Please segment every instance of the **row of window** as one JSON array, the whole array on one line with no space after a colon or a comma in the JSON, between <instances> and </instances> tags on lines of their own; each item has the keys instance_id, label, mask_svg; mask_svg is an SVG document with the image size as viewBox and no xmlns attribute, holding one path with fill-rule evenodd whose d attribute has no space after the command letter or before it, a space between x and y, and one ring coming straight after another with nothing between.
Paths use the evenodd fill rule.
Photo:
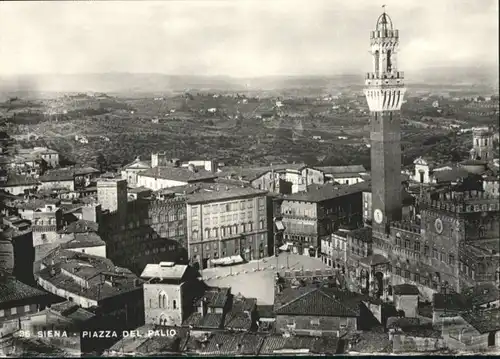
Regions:
<instances>
[{"instance_id":1,"label":"row of window","mask_svg":"<svg viewBox=\"0 0 500 359\"><path fill-rule=\"evenodd\" d=\"M459 266L460 272L462 272L469 276L473 279L475 279L475 270L471 268L466 264L462 262L459 262Z\"/></svg>"},{"instance_id":2,"label":"row of window","mask_svg":"<svg viewBox=\"0 0 500 359\"><path fill-rule=\"evenodd\" d=\"M213 254L209 252L205 251L203 253L203 258L208 259L214 258L215 259L219 258L219 255L217 251L214 251ZM264 249L267 245L260 244L259 248L259 252L257 253L257 257L259 258L264 257ZM223 258L229 255L227 250L225 249L221 251L221 257ZM235 248L232 255L237 255L241 253L242 252L239 248ZM194 254L192 258L195 261L199 259L198 255ZM193 251L194 253L198 253L198 248L194 246ZM252 253L252 251L249 247L245 252Z\"/></svg>"},{"instance_id":3,"label":"row of window","mask_svg":"<svg viewBox=\"0 0 500 359\"><path fill-rule=\"evenodd\" d=\"M10 315L14 315L18 314L18 312L17 307L12 307L14 308L10 308ZM24 308L24 313L28 313L31 310L30 305L25 305ZM0 309L0 317L5 317L6 313L7 312L3 309Z\"/></svg>"},{"instance_id":4,"label":"row of window","mask_svg":"<svg viewBox=\"0 0 500 359\"><path fill-rule=\"evenodd\" d=\"M236 211L241 210L250 209L254 207L254 200L252 199L247 200L225 203L221 204L203 205L203 214L205 215ZM191 215L193 218L198 216L199 207L193 205ZM265 198L259 198L258 200L259 204L259 208L265 207Z\"/></svg>"},{"instance_id":5,"label":"row of window","mask_svg":"<svg viewBox=\"0 0 500 359\"><path fill-rule=\"evenodd\" d=\"M439 260L448 264L449 265L455 265L455 256L452 254L447 254L443 251L439 251L435 248L432 248L432 258ZM404 249L414 250L416 252L420 252L421 248L420 242L415 242L412 247L409 239L403 241L399 238L396 237L396 246L402 247L402 244ZM431 254L429 245L424 245L424 256L429 257Z\"/></svg>"},{"instance_id":6,"label":"row of window","mask_svg":"<svg viewBox=\"0 0 500 359\"><path fill-rule=\"evenodd\" d=\"M185 230L184 227L180 226L182 227L176 227L168 228L160 227L158 231L161 237L169 237L169 238L183 235L185 234ZM168 236L167 234L168 232Z\"/></svg>"},{"instance_id":7,"label":"row of window","mask_svg":"<svg viewBox=\"0 0 500 359\"><path fill-rule=\"evenodd\" d=\"M231 236L237 234L241 234L254 231L253 224L252 222L245 224L228 226L224 227L216 228L211 228L213 229L206 228L204 232L204 239L217 238L222 237L226 237ZM199 230L192 230L192 240L199 240ZM264 229L264 222L262 219L259 223L259 229Z\"/></svg>"},{"instance_id":8,"label":"row of window","mask_svg":"<svg viewBox=\"0 0 500 359\"><path fill-rule=\"evenodd\" d=\"M211 217L205 216L203 220L204 225L210 225L208 224L216 225L220 222L220 223L244 221L248 218L250 221L253 217L253 212L242 212L238 213L230 214L226 215L222 215ZM192 226L198 225L198 219L192 219ZM261 216L266 215L262 213Z\"/></svg>"},{"instance_id":9,"label":"row of window","mask_svg":"<svg viewBox=\"0 0 500 359\"><path fill-rule=\"evenodd\" d=\"M42 226L45 225L56 225L57 223L57 222L56 218L48 218L44 219L40 218L35 218L33 222L35 226L36 225Z\"/></svg>"},{"instance_id":10,"label":"row of window","mask_svg":"<svg viewBox=\"0 0 500 359\"><path fill-rule=\"evenodd\" d=\"M167 309L168 307L168 296L164 293L160 293L158 297L158 307L156 308L163 309ZM177 306L177 301L174 299L172 302L172 309L178 309ZM152 308L153 308L153 300L151 299L149 299L149 307Z\"/></svg>"},{"instance_id":11,"label":"row of window","mask_svg":"<svg viewBox=\"0 0 500 359\"><path fill-rule=\"evenodd\" d=\"M156 216L152 216L152 223L172 222L173 221L182 220L186 219L186 215L185 211L180 210L182 211L171 212L167 214L160 214Z\"/></svg>"}]
</instances>

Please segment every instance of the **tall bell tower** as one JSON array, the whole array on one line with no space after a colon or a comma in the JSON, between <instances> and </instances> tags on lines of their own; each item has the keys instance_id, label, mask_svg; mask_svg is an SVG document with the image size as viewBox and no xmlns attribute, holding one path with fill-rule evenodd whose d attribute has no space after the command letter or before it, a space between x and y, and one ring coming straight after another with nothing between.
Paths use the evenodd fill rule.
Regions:
<instances>
[{"instance_id":1,"label":"tall bell tower","mask_svg":"<svg viewBox=\"0 0 500 359\"><path fill-rule=\"evenodd\" d=\"M400 220L402 215L401 180L400 110L405 92L403 72L398 71L397 62L399 43L399 31L394 29L390 18L384 10L383 14L378 17L375 31L371 31L370 36L371 53L373 58L372 72L367 73L365 81L366 87L364 91L371 114L370 126L371 130L371 166L373 231L381 233L385 231L387 223L394 220Z\"/></svg>"}]
</instances>

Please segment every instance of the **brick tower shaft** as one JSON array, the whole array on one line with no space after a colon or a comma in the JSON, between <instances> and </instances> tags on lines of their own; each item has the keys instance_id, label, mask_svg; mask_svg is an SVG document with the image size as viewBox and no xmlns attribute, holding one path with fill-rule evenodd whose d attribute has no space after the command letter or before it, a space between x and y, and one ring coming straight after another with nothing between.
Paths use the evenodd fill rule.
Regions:
<instances>
[{"instance_id":1,"label":"brick tower shaft","mask_svg":"<svg viewBox=\"0 0 500 359\"><path fill-rule=\"evenodd\" d=\"M406 89L404 85L404 73L397 70L397 56L399 44L399 31L393 29L392 21L384 11L377 21L376 30L371 32L370 36L371 44L371 53L373 57L373 67L371 72L367 73L365 81L366 87L364 91L371 114L370 138L371 142L371 167L373 223L374 232L384 232L388 222L401 219L402 207L401 192L401 146L400 111Z\"/></svg>"}]
</instances>

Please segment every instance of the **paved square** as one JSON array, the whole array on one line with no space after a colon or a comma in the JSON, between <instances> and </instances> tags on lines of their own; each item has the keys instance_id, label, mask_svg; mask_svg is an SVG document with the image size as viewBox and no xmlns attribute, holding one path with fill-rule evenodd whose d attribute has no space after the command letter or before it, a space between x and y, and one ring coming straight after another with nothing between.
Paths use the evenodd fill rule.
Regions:
<instances>
[{"instance_id":1,"label":"paved square","mask_svg":"<svg viewBox=\"0 0 500 359\"><path fill-rule=\"evenodd\" d=\"M274 303L274 288L275 276L277 271L282 272L286 270L321 270L330 268L319 259L290 253L282 253L277 257L268 257L258 261L254 261L229 267L220 267L207 269L203 270L202 275L205 282L210 286L231 287L231 292L235 295L239 293L246 297L253 297L257 298L258 304L265 304L269 305Z\"/></svg>"}]
</instances>

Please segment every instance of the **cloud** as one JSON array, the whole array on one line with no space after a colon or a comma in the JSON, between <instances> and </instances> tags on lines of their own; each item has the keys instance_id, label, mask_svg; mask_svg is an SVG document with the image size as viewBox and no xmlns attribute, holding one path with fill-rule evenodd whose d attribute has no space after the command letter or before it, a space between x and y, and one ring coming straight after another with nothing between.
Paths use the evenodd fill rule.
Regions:
<instances>
[{"instance_id":1,"label":"cloud","mask_svg":"<svg viewBox=\"0 0 500 359\"><path fill-rule=\"evenodd\" d=\"M344 1L337 0L207 1L184 1L30 2L0 2L0 73L9 74L36 73L94 73L114 71L152 73L248 76L287 74L334 74L344 72L363 72L370 69L369 34L382 10L379 3L368 0ZM417 70L436 65L463 66L474 64L496 64L498 60L498 3L494 0L385 0L387 10L401 34L399 67L403 70Z\"/></svg>"}]
</instances>

